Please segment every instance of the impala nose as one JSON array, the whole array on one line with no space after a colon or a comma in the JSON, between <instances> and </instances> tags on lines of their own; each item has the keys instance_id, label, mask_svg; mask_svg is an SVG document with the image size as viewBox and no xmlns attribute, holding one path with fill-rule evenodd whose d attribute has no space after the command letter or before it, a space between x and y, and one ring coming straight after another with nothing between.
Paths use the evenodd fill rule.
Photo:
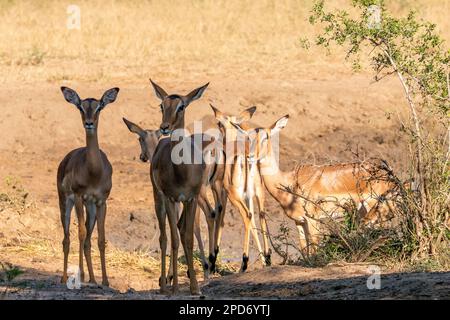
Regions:
<instances>
[{"instance_id":1,"label":"impala nose","mask_svg":"<svg viewBox=\"0 0 450 320\"><path fill-rule=\"evenodd\" d=\"M143 162L147 162L148 161L148 157L146 155L142 154L140 156L140 160Z\"/></svg>"},{"instance_id":2,"label":"impala nose","mask_svg":"<svg viewBox=\"0 0 450 320\"><path fill-rule=\"evenodd\" d=\"M168 135L170 132L169 127L171 126L167 123L162 123L160 126L160 132L164 135Z\"/></svg>"},{"instance_id":3,"label":"impala nose","mask_svg":"<svg viewBox=\"0 0 450 320\"><path fill-rule=\"evenodd\" d=\"M91 130L95 128L94 125L94 123L90 121L86 121L84 125L85 129Z\"/></svg>"}]
</instances>

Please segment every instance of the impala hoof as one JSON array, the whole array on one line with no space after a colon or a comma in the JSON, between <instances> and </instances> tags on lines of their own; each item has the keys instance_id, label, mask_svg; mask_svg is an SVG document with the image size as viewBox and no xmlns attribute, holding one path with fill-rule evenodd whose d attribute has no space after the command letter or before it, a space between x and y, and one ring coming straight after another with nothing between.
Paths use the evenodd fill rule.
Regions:
<instances>
[{"instance_id":1,"label":"impala hoof","mask_svg":"<svg viewBox=\"0 0 450 320\"><path fill-rule=\"evenodd\" d=\"M245 272L247 270L249 258L246 254L243 254L242 263L241 267L240 272Z\"/></svg>"},{"instance_id":2,"label":"impala hoof","mask_svg":"<svg viewBox=\"0 0 450 320\"><path fill-rule=\"evenodd\" d=\"M264 255L265 265L267 266L271 266L272 262L271 264L271 254L266 254L268 255Z\"/></svg>"},{"instance_id":3,"label":"impala hoof","mask_svg":"<svg viewBox=\"0 0 450 320\"><path fill-rule=\"evenodd\" d=\"M215 250L215 254L210 254L208 259L209 259L210 264L209 269L210 273L212 274L216 272L216 265L217 257L219 252L219 248L216 248Z\"/></svg>"}]
</instances>

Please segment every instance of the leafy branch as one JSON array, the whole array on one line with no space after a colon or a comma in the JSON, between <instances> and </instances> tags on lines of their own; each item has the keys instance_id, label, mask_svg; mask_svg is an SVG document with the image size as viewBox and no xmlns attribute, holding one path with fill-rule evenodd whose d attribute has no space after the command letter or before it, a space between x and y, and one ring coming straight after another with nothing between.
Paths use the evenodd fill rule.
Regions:
<instances>
[{"instance_id":1,"label":"leafy branch","mask_svg":"<svg viewBox=\"0 0 450 320\"><path fill-rule=\"evenodd\" d=\"M309 20L311 24L324 26L316 39L315 44L329 49L333 44L346 48L346 60L352 60L354 66L359 67L362 55L369 57L376 82L395 74L402 86L408 107L411 124L405 127L405 132L410 135L411 165L412 165L411 178L414 182L414 191L404 196L401 210L407 218L405 232L411 236L421 255L426 251L432 256L449 231L447 224L449 210L450 170L448 165L450 151L448 138L450 138L450 51L444 47L445 43L436 30L436 25L418 18L416 12L411 11L404 17L394 17L388 10L383 0L352 0L351 4L355 10L351 12L343 9L327 11L323 0L317 0L314 5ZM434 139L431 135L441 128L435 125L427 128L423 120L423 112L427 112L446 129L443 136Z\"/></svg>"}]
</instances>

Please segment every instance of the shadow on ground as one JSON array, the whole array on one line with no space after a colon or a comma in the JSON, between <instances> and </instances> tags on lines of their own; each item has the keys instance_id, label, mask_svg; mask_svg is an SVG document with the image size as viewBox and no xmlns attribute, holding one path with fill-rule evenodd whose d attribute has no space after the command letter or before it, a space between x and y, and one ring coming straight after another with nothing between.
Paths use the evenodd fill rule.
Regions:
<instances>
[{"instance_id":1,"label":"shadow on ground","mask_svg":"<svg viewBox=\"0 0 450 320\"><path fill-rule=\"evenodd\" d=\"M428 272L396 273L380 274L380 289L368 289L367 283L370 275L343 276L338 269L331 268L320 278L315 269L302 268L293 266L278 266L258 271L259 277L251 274L234 275L211 282L203 288L203 293L218 298L222 297L241 298L245 297L260 298L296 299L422 299L450 299L450 272ZM307 272L317 279L307 279Z\"/></svg>"},{"instance_id":2,"label":"shadow on ground","mask_svg":"<svg viewBox=\"0 0 450 320\"><path fill-rule=\"evenodd\" d=\"M241 274L236 274L212 279L207 283L202 283L202 291L206 299L244 299L249 298L272 299L418 299L450 299L450 272L432 272L396 273L380 274L380 289L368 290L367 285L368 275L361 275L362 268L348 267L327 267L323 269L316 269L293 266L275 266ZM187 285L183 284L180 289L180 295L176 296L159 295L158 290L135 291L131 289L124 293L112 288L90 285L85 285L79 290L69 290L65 285L60 283L60 275L55 273L48 273L33 269L20 268L25 272L10 282L0 282L0 299L51 299L62 300L73 299L77 300L90 299L195 299L199 297L190 297ZM348 269L353 268L349 276L343 277L342 268Z\"/></svg>"}]
</instances>

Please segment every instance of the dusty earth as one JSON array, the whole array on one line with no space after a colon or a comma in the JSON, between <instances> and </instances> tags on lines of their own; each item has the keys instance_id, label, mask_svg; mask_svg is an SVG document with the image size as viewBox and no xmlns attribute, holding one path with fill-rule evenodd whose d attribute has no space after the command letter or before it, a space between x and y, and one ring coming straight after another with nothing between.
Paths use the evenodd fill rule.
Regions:
<instances>
[{"instance_id":1,"label":"dusty earth","mask_svg":"<svg viewBox=\"0 0 450 320\"><path fill-rule=\"evenodd\" d=\"M15 266L24 272L13 280L0 282L0 299L155 299L168 298L158 294L159 258L158 230L154 213L152 190L149 179L149 166L139 161L139 145L136 137L127 130L121 118L125 117L147 128L159 127L160 117L158 102L146 80L129 82L123 78L110 83L79 83L71 81L39 83L8 83L0 87L0 104L2 112L0 119L0 193L9 197L0 208L0 261L6 265ZM397 115L405 110L401 89L393 79L374 84L367 74L315 74L306 72L302 74L255 78L244 76L217 77L197 76L182 80L166 78L163 73L151 76L169 92L184 93L209 81L212 83L201 100L192 104L187 110L188 123L211 113L208 103L233 114L252 105L259 107L252 121L266 127L288 112L291 117L281 137L281 167L288 170L298 163L322 163L353 160L352 150L362 157L378 156L386 159L399 173L403 168L405 156ZM100 97L104 90L114 86L122 88L117 101L102 112L99 133L100 144L114 166L113 188L108 207L107 224L108 255L107 259L111 288L83 287L80 291L68 289L59 283L62 270L62 236L56 190L56 171L58 164L67 152L84 144L84 134L78 111L64 101L59 86L64 84L76 89L81 97ZM244 274L236 274L242 254L241 241L243 228L238 212L229 204L226 214L226 227L222 243L222 273L201 284L205 298L275 298L318 299L450 298L450 273L414 273L402 274L383 269L381 290L367 290L366 283L368 276L367 265L336 265L312 269L295 266L278 266L275 254L273 267L263 269L252 246L250 270ZM293 227L268 193L265 205L269 214L269 228L272 235L277 234L281 221ZM69 264L76 265L78 250L76 222L73 218L71 229L72 246ZM181 297L188 297L186 272L183 268L180 272L182 284ZM98 280L100 275L98 254L93 256Z\"/></svg>"}]
</instances>

